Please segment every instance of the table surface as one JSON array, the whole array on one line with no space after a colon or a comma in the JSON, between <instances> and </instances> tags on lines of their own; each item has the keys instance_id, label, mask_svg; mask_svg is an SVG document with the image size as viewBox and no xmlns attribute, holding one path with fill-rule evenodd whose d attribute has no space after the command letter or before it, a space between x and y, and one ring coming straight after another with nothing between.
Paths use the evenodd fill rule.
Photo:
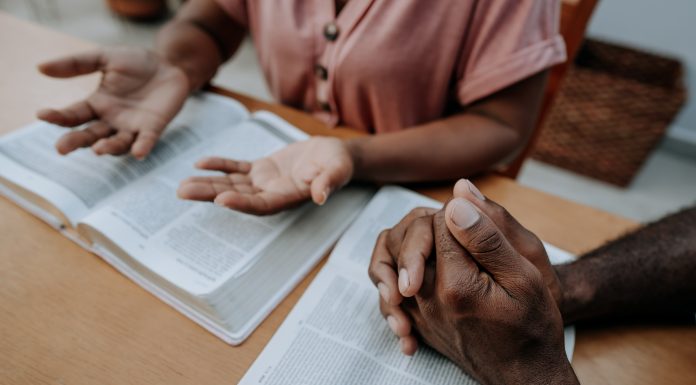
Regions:
<instances>
[{"instance_id":1,"label":"table surface","mask_svg":"<svg viewBox=\"0 0 696 385\"><path fill-rule=\"evenodd\" d=\"M227 345L120 274L99 258L82 249L45 224L5 199L0 197L0 381L4 384L100 384L117 383L146 384L233 384L239 380L266 344L317 272L320 265L279 305L246 342L236 348ZM696 377L696 330L692 327L667 327L633 326L579 330L573 364L582 382L619 384L692 383ZM36 64L46 59L91 48L93 44L15 19L0 11L0 133L5 133L33 121L35 112L40 107L59 107L82 97L95 86L99 76L94 75L72 80L55 80L41 76L35 69ZM584 252L635 227L633 222L522 186L508 179L490 176L476 181L486 195L506 206L521 222L548 242L575 253ZM252 110L269 109L311 134L354 136L349 130L329 130L308 115L282 106L265 103L235 93L220 91L238 99ZM442 200L448 196L449 186L418 189L422 192Z\"/></svg>"}]
</instances>

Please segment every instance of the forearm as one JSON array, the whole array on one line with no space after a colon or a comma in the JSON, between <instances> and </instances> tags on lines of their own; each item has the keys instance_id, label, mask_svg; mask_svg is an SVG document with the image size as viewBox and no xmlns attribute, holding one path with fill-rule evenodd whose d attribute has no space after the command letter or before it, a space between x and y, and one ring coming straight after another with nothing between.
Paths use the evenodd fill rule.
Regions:
<instances>
[{"instance_id":1,"label":"forearm","mask_svg":"<svg viewBox=\"0 0 696 385\"><path fill-rule=\"evenodd\" d=\"M522 139L516 131L504 124L483 116L471 113L464 113L398 132L353 139L349 141L349 146L354 162L354 179L379 182L418 182L454 179L469 176L492 168L510 158L522 144Z\"/></svg>"},{"instance_id":2,"label":"forearm","mask_svg":"<svg viewBox=\"0 0 696 385\"><path fill-rule=\"evenodd\" d=\"M518 384L559 385L578 385L579 381L570 363L565 357L565 352L563 352L564 356L561 360L554 360L549 357L542 357L541 359L531 363L525 362L518 364L513 363L511 368L500 369L500 371L505 379L498 381L492 381L489 383Z\"/></svg>"},{"instance_id":3,"label":"forearm","mask_svg":"<svg viewBox=\"0 0 696 385\"><path fill-rule=\"evenodd\" d=\"M610 243L582 257L576 262L556 268L561 284L563 295L561 310L565 323L572 323L585 320L632 315L670 316L696 313L696 207L670 216Z\"/></svg>"},{"instance_id":4,"label":"forearm","mask_svg":"<svg viewBox=\"0 0 696 385\"><path fill-rule=\"evenodd\" d=\"M183 5L173 20L169 22L158 32L155 51L166 60L182 69L188 79L190 92L201 88L211 80L222 63L232 56L239 46L245 34L245 30L237 24L212 0L190 0Z\"/></svg>"},{"instance_id":5,"label":"forearm","mask_svg":"<svg viewBox=\"0 0 696 385\"><path fill-rule=\"evenodd\" d=\"M513 159L527 141L536 124L548 72L543 71L462 109L459 113L439 120L398 132L355 139L348 142L354 161L354 179L381 182L421 182L457 179L486 171Z\"/></svg>"}]
</instances>

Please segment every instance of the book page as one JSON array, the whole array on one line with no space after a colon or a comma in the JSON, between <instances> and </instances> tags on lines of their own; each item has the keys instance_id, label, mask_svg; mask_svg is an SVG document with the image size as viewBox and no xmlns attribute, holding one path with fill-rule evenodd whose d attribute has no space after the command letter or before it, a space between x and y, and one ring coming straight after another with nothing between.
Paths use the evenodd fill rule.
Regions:
<instances>
[{"instance_id":1,"label":"book page","mask_svg":"<svg viewBox=\"0 0 696 385\"><path fill-rule=\"evenodd\" d=\"M389 329L379 310L379 295L367 275L367 268L376 239L380 231L393 226L413 208L418 206L441 207L440 203L402 188L389 186L381 189L338 242L327 263L242 380L242 385L263 384L267 385L297 383L308 385L333 384L430 384L434 385L471 384L476 383L445 357L425 346L421 346L412 358L401 354L397 339ZM566 328L566 346L569 357L574 343L574 329Z\"/></svg>"},{"instance_id":2,"label":"book page","mask_svg":"<svg viewBox=\"0 0 696 385\"><path fill-rule=\"evenodd\" d=\"M250 215L217 206L208 202L197 202L181 200L176 195L176 190L181 180L192 175L207 175L213 172L196 170L193 165L196 160L205 156L221 156L243 160L252 160L269 154L283 147L296 137L307 137L294 127L290 133L283 127L268 128L251 119L226 128L211 141L201 143L156 172L141 179L85 219L83 223L96 229L115 242L140 263L188 292L202 294L210 292L233 276L243 273L257 254L271 243L307 209L307 205L269 216Z\"/></svg>"},{"instance_id":3,"label":"book page","mask_svg":"<svg viewBox=\"0 0 696 385\"><path fill-rule=\"evenodd\" d=\"M38 122L10 134L0 139L0 177L28 190L50 202L68 218L73 226L84 216L114 194L138 179L170 161L186 150L211 137L224 128L245 118L248 114L242 105L229 99L210 94L199 94L188 99L184 107L167 129L151 153L145 160L139 161L129 155L121 156L97 156L89 149L79 149L65 156L58 154L54 147L57 140L66 133L67 129L43 122Z\"/></svg>"}]
</instances>

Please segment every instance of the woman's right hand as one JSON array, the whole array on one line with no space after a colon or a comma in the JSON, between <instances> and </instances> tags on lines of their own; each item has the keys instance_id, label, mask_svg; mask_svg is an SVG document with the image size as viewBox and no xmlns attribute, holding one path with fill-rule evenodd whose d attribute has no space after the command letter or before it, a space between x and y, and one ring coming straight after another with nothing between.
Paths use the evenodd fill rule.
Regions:
<instances>
[{"instance_id":1,"label":"woman's right hand","mask_svg":"<svg viewBox=\"0 0 696 385\"><path fill-rule=\"evenodd\" d=\"M39 65L39 70L50 77L67 78L102 71L102 79L97 89L86 98L62 109L43 109L36 114L39 119L65 127L73 127L87 123L85 128L67 133L58 140L56 147L61 154L67 154L78 148L91 146L95 153L118 155L129 153L141 160L149 154L167 125L182 107L189 91L188 79L184 71L151 52L140 48L117 47L100 49L50 61Z\"/></svg>"}]
</instances>

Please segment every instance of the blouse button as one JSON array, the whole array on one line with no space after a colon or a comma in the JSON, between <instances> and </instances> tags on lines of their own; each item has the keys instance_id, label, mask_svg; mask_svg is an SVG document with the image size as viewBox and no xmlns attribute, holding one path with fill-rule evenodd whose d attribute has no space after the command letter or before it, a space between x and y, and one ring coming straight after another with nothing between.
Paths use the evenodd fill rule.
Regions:
<instances>
[{"instance_id":1,"label":"blouse button","mask_svg":"<svg viewBox=\"0 0 696 385\"><path fill-rule=\"evenodd\" d=\"M319 64L315 64L315 74L319 79L323 80L327 80L328 78L328 72L327 68Z\"/></svg>"},{"instance_id":2,"label":"blouse button","mask_svg":"<svg viewBox=\"0 0 696 385\"><path fill-rule=\"evenodd\" d=\"M319 105L320 109L326 112L330 112L331 110L331 105L327 102L319 102Z\"/></svg>"},{"instance_id":3,"label":"blouse button","mask_svg":"<svg viewBox=\"0 0 696 385\"><path fill-rule=\"evenodd\" d=\"M330 41L335 41L337 38L339 34L339 30L337 25L333 22L329 22L329 23L325 25L323 32L326 39Z\"/></svg>"}]
</instances>

